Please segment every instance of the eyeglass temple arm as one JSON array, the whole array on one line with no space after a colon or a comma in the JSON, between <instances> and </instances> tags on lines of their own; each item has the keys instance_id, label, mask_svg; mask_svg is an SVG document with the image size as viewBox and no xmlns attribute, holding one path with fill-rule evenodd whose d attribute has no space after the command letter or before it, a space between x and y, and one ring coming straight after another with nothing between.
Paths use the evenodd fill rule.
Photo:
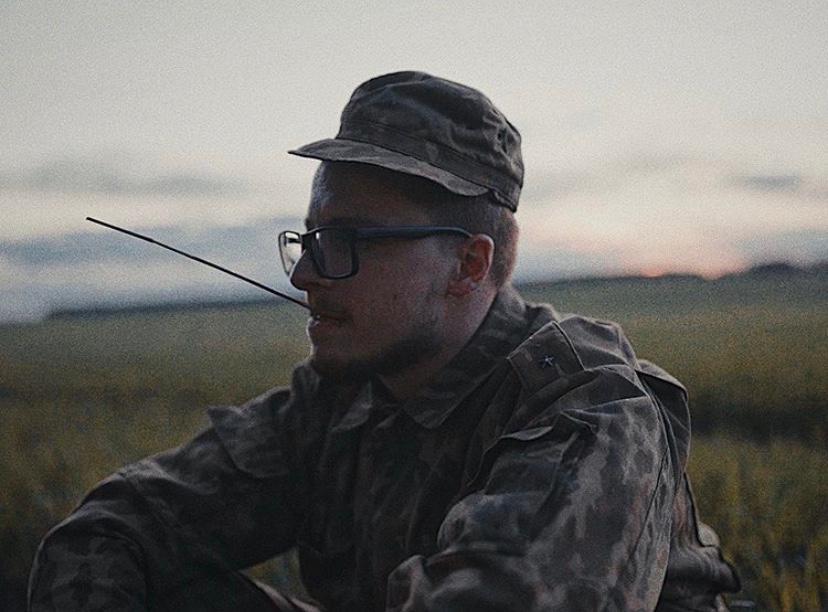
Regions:
<instances>
[{"instance_id":1,"label":"eyeglass temple arm","mask_svg":"<svg viewBox=\"0 0 828 612\"><path fill-rule=\"evenodd\" d=\"M305 302L267 286L259 282L199 257L190 254L149 237L111 224L91 217L86 217L86 220L108 228L115 230L156 245L193 260L223 272L251 284L256 287L310 310L309 305Z\"/></svg>"}]
</instances>

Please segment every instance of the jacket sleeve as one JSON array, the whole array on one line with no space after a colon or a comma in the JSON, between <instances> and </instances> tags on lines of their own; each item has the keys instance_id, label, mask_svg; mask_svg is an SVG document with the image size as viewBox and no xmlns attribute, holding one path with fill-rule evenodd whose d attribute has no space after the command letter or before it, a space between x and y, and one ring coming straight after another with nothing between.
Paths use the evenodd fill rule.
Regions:
<instances>
[{"instance_id":1,"label":"jacket sleeve","mask_svg":"<svg viewBox=\"0 0 828 612\"><path fill-rule=\"evenodd\" d=\"M30 578L29 605L31 610L139 610L154 606L154 602L169 602L195 589L201 580L230 580L235 570L255 564L291 547L301 510L296 456L290 446L290 416L299 409L303 396L295 373L293 389L277 389L241 407L213 408L208 411L213 425L185 445L128 466L98 484L68 518L46 535L37 553Z\"/></svg>"},{"instance_id":2,"label":"jacket sleeve","mask_svg":"<svg viewBox=\"0 0 828 612\"><path fill-rule=\"evenodd\" d=\"M669 555L672 504L676 483L671 467L664 425L656 405L642 388L629 367L615 365L578 372L579 382L547 404L529 424L500 436L484 455L473 490L450 509L439 530L437 554L409 558L390 575L388 586L388 610L651 610L655 608Z\"/></svg>"}]
</instances>

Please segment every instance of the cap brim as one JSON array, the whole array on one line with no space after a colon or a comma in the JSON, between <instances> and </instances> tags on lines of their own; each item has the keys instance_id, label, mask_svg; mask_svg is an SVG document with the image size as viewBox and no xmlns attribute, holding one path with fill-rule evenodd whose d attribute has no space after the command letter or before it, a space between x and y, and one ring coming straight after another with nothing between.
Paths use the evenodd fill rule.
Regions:
<instances>
[{"instance_id":1,"label":"cap brim","mask_svg":"<svg viewBox=\"0 0 828 612\"><path fill-rule=\"evenodd\" d=\"M294 155L326 161L341 161L365 163L416 176L422 177L437 183L454 193L466 196L477 196L488 192L488 188L459 177L454 174L413 157L372 144L346 139L324 139L287 152Z\"/></svg>"}]
</instances>

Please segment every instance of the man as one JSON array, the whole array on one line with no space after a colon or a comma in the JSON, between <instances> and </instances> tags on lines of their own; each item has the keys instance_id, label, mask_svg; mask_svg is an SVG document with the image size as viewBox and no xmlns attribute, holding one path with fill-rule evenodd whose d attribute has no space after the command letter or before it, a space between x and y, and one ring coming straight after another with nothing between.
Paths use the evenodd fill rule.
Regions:
<instances>
[{"instance_id":1,"label":"man","mask_svg":"<svg viewBox=\"0 0 828 612\"><path fill-rule=\"evenodd\" d=\"M576 316L561 317L550 307L525 304L509 285L517 235L514 219L523 177L519 133L480 91L422 73L405 72L381 76L359 86L344 110L338 137L307 145L292 153L322 160L314 180L305 233L284 232L279 238L283 263L295 286L306 292L312 314L307 328L313 349L307 362L296 367L290 388L273 390L241 407L212 409L212 426L187 445L127 467L101 483L70 517L44 538L32 575L29 600L33 609L474 610L722 610L721 592L739 589L735 571L723 561L712 531L698 523L685 471L690 433L685 390L672 376L637 357L617 326ZM315 604L256 586L238 570L297 546L304 582Z\"/></svg>"}]
</instances>

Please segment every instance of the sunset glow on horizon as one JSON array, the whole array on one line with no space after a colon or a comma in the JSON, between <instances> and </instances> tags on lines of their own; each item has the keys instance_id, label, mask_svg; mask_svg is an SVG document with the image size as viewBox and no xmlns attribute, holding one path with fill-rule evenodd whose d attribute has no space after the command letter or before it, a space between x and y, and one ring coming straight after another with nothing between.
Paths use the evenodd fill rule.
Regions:
<instances>
[{"instance_id":1,"label":"sunset glow on horizon","mask_svg":"<svg viewBox=\"0 0 828 612\"><path fill-rule=\"evenodd\" d=\"M175 294L233 295L232 280L208 282L185 266L121 243L83 220L88 214L140 230L152 230L267 280L284 284L274 254L275 232L303 217L315 163L286 155L287 149L335 134L341 109L358 82L399 68L422 70L476 87L488 95L522 132L526 177L518 217L522 234L517 279L637 273L647 276L681 272L712 278L776 259L804 266L828 258L828 75L823 67L828 50L828 4L802 1L782 5L658 2L630 5L528 2L516 8L472 3L289 2L201 7L170 5L7 3L0 7L0 118L0 282L4 295L0 318L25 318L57 305L161 295L159 284Z\"/></svg>"}]
</instances>

